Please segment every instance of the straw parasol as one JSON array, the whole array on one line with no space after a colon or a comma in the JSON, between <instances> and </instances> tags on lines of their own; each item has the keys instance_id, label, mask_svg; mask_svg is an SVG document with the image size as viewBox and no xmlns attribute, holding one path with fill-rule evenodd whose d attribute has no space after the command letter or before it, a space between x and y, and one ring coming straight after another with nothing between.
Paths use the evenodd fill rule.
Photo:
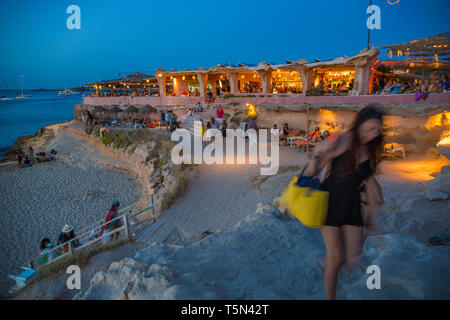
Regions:
<instances>
[{"instance_id":1,"label":"straw parasol","mask_svg":"<svg viewBox=\"0 0 450 320\"><path fill-rule=\"evenodd\" d=\"M157 112L156 108L153 107L149 105L146 105L138 110L140 111L138 112L146 114L151 113L155 113Z\"/></svg>"},{"instance_id":2,"label":"straw parasol","mask_svg":"<svg viewBox=\"0 0 450 320\"><path fill-rule=\"evenodd\" d=\"M124 111L120 108L116 106L113 107L106 112L109 113L114 113L115 115L115 119L117 119L117 113L122 112Z\"/></svg>"},{"instance_id":3,"label":"straw parasol","mask_svg":"<svg viewBox=\"0 0 450 320\"><path fill-rule=\"evenodd\" d=\"M106 109L100 106L96 106L90 111L95 114L96 113L100 113L101 115L101 113L106 111Z\"/></svg>"},{"instance_id":4,"label":"straw parasol","mask_svg":"<svg viewBox=\"0 0 450 320\"><path fill-rule=\"evenodd\" d=\"M136 107L129 105L131 106L129 106L123 111L127 113L131 113L132 117L134 114L134 113L138 113L139 111Z\"/></svg>"}]
</instances>

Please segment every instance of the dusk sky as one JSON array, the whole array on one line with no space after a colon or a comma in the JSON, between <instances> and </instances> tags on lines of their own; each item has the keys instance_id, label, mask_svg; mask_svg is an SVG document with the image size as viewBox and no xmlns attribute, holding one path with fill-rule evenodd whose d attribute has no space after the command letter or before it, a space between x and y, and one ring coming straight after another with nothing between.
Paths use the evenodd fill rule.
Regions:
<instances>
[{"instance_id":1,"label":"dusk sky","mask_svg":"<svg viewBox=\"0 0 450 320\"><path fill-rule=\"evenodd\" d=\"M262 61L284 63L286 59L293 60L318 58L324 60L344 55L353 56L367 46L366 8L370 0L354 0L344 1L318 0L310 1L296 0L270 1L266 0L250 1L242 0L212 1L197 0L187 1L114 1L92 0L50 1L28 0L7 1L0 0L0 89L10 89L19 88L18 74L24 74L26 88L58 88L66 86L78 86L90 81L117 78L119 72L149 72L161 66L167 69L206 68L221 63L247 62L256 64ZM371 41L375 46L403 42L434 35L450 30L450 0L403 0L392 6L386 0L373 0L381 9L381 30L372 30ZM81 8L81 30L67 30L67 7L74 4Z\"/></svg>"}]
</instances>

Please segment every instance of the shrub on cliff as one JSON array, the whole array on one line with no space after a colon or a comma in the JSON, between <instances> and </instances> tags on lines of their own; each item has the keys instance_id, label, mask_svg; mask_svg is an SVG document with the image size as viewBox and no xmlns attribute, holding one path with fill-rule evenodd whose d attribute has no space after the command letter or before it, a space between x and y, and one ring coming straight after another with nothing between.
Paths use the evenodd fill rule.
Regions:
<instances>
[{"instance_id":1,"label":"shrub on cliff","mask_svg":"<svg viewBox=\"0 0 450 320\"><path fill-rule=\"evenodd\" d=\"M107 146L110 145L114 138L112 133L104 133L101 138L100 138L103 144Z\"/></svg>"},{"instance_id":2,"label":"shrub on cliff","mask_svg":"<svg viewBox=\"0 0 450 320\"><path fill-rule=\"evenodd\" d=\"M307 96L322 96L324 95L324 91L322 87L318 87L316 88L312 88L307 90L305 94Z\"/></svg>"}]
</instances>

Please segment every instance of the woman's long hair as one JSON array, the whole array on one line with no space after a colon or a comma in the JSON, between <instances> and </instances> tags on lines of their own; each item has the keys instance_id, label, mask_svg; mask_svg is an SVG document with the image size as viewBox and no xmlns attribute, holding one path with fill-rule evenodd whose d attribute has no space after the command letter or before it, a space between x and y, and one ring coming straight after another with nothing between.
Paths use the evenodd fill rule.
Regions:
<instances>
[{"instance_id":1,"label":"woman's long hair","mask_svg":"<svg viewBox=\"0 0 450 320\"><path fill-rule=\"evenodd\" d=\"M361 147L361 141L359 135L359 129L362 124L369 120L375 119L380 121L382 123L383 113L379 109L378 104L370 104L360 110L357 115L350 130L353 134L352 148L351 148L355 156L355 168L359 162L357 150ZM382 147L383 137L381 133L378 136L369 142L367 144L369 155L369 160L373 171L375 171L376 167L379 162L379 156L382 151Z\"/></svg>"},{"instance_id":2,"label":"woman's long hair","mask_svg":"<svg viewBox=\"0 0 450 320\"><path fill-rule=\"evenodd\" d=\"M40 248L42 250L44 250L46 247L46 243L48 242L52 242L48 239L50 238L45 238L41 241Z\"/></svg>"}]
</instances>

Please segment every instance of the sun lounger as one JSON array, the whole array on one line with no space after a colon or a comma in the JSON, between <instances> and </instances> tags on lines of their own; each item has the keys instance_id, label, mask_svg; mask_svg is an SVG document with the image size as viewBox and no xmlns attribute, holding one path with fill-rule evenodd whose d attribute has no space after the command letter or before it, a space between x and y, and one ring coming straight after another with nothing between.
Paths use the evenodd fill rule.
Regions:
<instances>
[{"instance_id":1,"label":"sun lounger","mask_svg":"<svg viewBox=\"0 0 450 320\"><path fill-rule=\"evenodd\" d=\"M16 285L11 288L12 291L16 291L26 286L26 282L36 273L36 270L26 267L21 267L24 271L17 276L13 275L9 275L8 278L13 280L16 281Z\"/></svg>"}]
</instances>

